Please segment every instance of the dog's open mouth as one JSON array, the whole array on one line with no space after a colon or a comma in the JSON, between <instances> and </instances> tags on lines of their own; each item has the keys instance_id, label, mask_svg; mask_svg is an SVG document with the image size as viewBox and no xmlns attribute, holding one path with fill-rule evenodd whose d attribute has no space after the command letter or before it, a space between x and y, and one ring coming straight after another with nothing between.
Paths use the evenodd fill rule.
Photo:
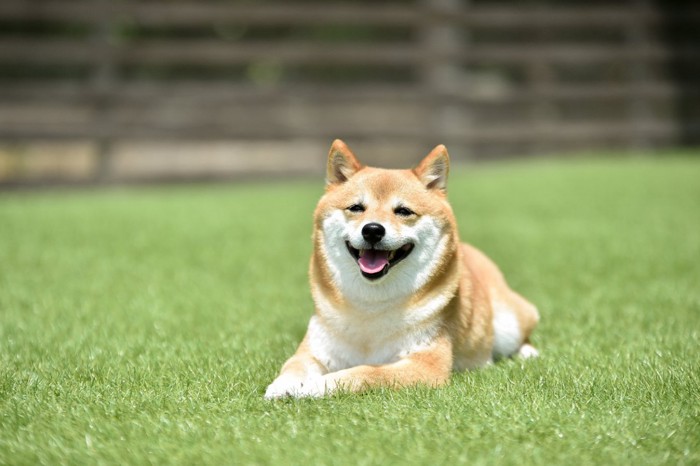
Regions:
<instances>
[{"instance_id":1,"label":"dog's open mouth","mask_svg":"<svg viewBox=\"0 0 700 466\"><path fill-rule=\"evenodd\" d=\"M408 243L395 250L365 249L357 249L351 246L349 242L346 242L347 249L358 264L363 276L370 280L375 280L380 278L388 273L389 269L407 257L411 252L415 245Z\"/></svg>"}]
</instances>

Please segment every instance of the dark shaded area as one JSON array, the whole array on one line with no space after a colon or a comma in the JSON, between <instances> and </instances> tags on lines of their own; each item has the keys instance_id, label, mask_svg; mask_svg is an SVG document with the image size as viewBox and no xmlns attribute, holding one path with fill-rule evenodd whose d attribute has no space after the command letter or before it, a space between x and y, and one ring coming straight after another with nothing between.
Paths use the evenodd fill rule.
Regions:
<instances>
[{"instance_id":1,"label":"dark shaded area","mask_svg":"<svg viewBox=\"0 0 700 466\"><path fill-rule=\"evenodd\" d=\"M671 1L657 0L656 5L662 15L662 22L660 28L660 34L666 46L671 52L667 65L668 73L674 84L676 90L675 103L675 109L679 130L679 142L683 145L695 145L700 144L700 61L695 58L700 50L700 16L698 12L698 2L690 0L682 1Z\"/></svg>"}]
</instances>

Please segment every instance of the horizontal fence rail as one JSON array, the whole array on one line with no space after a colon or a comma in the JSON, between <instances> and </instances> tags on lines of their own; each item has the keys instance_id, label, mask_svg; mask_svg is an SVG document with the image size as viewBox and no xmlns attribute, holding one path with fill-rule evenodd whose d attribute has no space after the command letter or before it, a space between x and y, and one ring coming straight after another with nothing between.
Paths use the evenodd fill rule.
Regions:
<instances>
[{"instance_id":1,"label":"horizontal fence rail","mask_svg":"<svg viewBox=\"0 0 700 466\"><path fill-rule=\"evenodd\" d=\"M106 13L152 25L178 26L187 25L208 25L215 21L253 25L309 25L331 23L389 26L394 25L412 26L430 20L473 27L523 28L538 29L544 26L556 28L610 26L616 27L632 24L657 24L666 20L657 9L642 2L622 2L612 6L571 5L564 7L554 4L532 4L525 6L516 2L507 6L492 6L481 4L460 10L450 9L446 11L423 4L343 4L298 4L292 3L262 4L206 1L171 1L161 2L119 1L106 4L103 9L95 9L95 0L4 0L0 5L0 14L4 19L85 22L100 21ZM667 16L675 21L695 22L700 15L697 10L670 11Z\"/></svg>"},{"instance_id":2,"label":"horizontal fence rail","mask_svg":"<svg viewBox=\"0 0 700 466\"><path fill-rule=\"evenodd\" d=\"M674 49L657 45L647 45L636 48L625 46L549 46L545 45L471 46L462 50L444 50L428 51L401 44L354 44L326 45L313 42L304 42L277 44L263 43L222 43L215 41L145 41L117 47L103 44L85 45L84 41L77 40L48 42L39 40L21 40L12 39L0 41L0 60L15 63L93 63L108 53L112 61L120 63L200 65L210 65L245 64L260 60L282 64L327 64L427 66L448 61L455 64L507 64L525 66L535 61L552 63L601 65L612 62L633 62L644 61L648 66L675 58L700 61L700 50L690 47L683 49Z\"/></svg>"},{"instance_id":3,"label":"horizontal fence rail","mask_svg":"<svg viewBox=\"0 0 700 466\"><path fill-rule=\"evenodd\" d=\"M585 3L498 3L451 0L403 2L294 2L262 3L221 1L3 0L0 4L0 185L55 181L104 181L138 179L229 176L266 171L263 163L240 163L233 159L255 152L254 145L288 151L287 164L276 159L274 172L322 166L322 155L331 139L341 137L373 154L377 162L406 166L406 151L416 158L436 143L446 143L457 160L595 149L645 148L698 143L700 136L700 8L691 2L669 4L639 0L590 6ZM208 143L217 155L221 144L231 144L231 156L208 156ZM181 160L193 159L173 171L167 153ZM64 159L80 169L64 169L53 159ZM69 149L53 150L52 142Z\"/></svg>"}]
</instances>

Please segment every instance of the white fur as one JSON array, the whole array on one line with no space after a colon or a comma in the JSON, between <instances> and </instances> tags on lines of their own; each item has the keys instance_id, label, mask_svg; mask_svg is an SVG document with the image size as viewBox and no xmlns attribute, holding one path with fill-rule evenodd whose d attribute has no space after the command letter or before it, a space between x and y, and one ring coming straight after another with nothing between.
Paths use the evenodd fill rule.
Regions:
<instances>
[{"instance_id":1,"label":"white fur","mask_svg":"<svg viewBox=\"0 0 700 466\"><path fill-rule=\"evenodd\" d=\"M534 358L539 356L539 351L531 345L526 343L521 346L518 351L518 355L523 359Z\"/></svg>"},{"instance_id":2,"label":"white fur","mask_svg":"<svg viewBox=\"0 0 700 466\"><path fill-rule=\"evenodd\" d=\"M267 399L273 399L288 396L298 397L302 395L305 379L288 374L280 374L267 388L264 397Z\"/></svg>"},{"instance_id":3,"label":"white fur","mask_svg":"<svg viewBox=\"0 0 700 466\"><path fill-rule=\"evenodd\" d=\"M401 317L408 316L414 311L404 312L391 312L368 315L351 314L339 315L332 319L322 320L315 316L311 319L308 330L308 341L311 353L331 372L365 364L378 365L393 363L413 352L426 348L433 339L439 329L437 323L426 325L415 325L414 316L410 319ZM427 308L415 310L420 314L428 314L434 312L433 308L441 308L440 303L431 303Z\"/></svg>"},{"instance_id":4,"label":"white fur","mask_svg":"<svg viewBox=\"0 0 700 466\"><path fill-rule=\"evenodd\" d=\"M298 397L311 396L319 396L323 394L325 390L320 390L323 374L318 366L308 366L306 375L302 377L288 373L281 373L267 388L265 395L265 399L271 399L280 398L288 396Z\"/></svg>"},{"instance_id":5,"label":"white fur","mask_svg":"<svg viewBox=\"0 0 700 466\"><path fill-rule=\"evenodd\" d=\"M427 317L433 315L446 305L447 298L437 297L410 309L403 309L399 306L394 310L378 313L334 312L325 298L316 301L322 316L312 316L308 326L307 339L311 354L331 373L365 364L380 365L393 363L412 353L425 349L432 343L439 329L439 322L435 320L426 325ZM300 397L318 397L333 392L336 388L332 379L314 371L303 378L282 374L266 389L265 399L273 399L287 396Z\"/></svg>"},{"instance_id":6,"label":"white fur","mask_svg":"<svg viewBox=\"0 0 700 466\"><path fill-rule=\"evenodd\" d=\"M493 309L494 313L493 318L494 337L493 352L494 358L508 357L516 353L522 345L522 335L519 323L513 311L505 304L496 300L493 304Z\"/></svg>"},{"instance_id":7,"label":"white fur","mask_svg":"<svg viewBox=\"0 0 700 466\"><path fill-rule=\"evenodd\" d=\"M408 301L430 278L447 247L448 237L442 235L440 225L436 219L426 216L421 218L412 226L402 226L397 229L385 224L386 233L379 247L396 250L408 242L415 244L413 250L404 260L392 267L387 275L376 281L370 281L363 277L356 261L346 249L346 240L357 249L369 247L362 238L361 227L372 220L367 220L360 225L348 222L342 211L335 211L324 220L321 245L334 283L345 299L347 306L337 310L318 288L311 287L319 316L313 316L309 324L308 337L311 353L332 372L364 364L380 365L395 362L408 354L422 349L431 342L439 329L432 317L448 304L451 294L438 295L409 306Z\"/></svg>"},{"instance_id":8,"label":"white fur","mask_svg":"<svg viewBox=\"0 0 700 466\"><path fill-rule=\"evenodd\" d=\"M347 250L346 241L358 250L371 247L362 236L362 227L373 220L364 218L362 222L349 220L341 209L330 213L322 222L319 243L321 251L330 272L333 285L343 297L342 308L338 309L313 282L312 291L317 311L310 321L307 334L307 341L311 353L327 370L329 374L360 365L380 365L394 363L408 355L427 348L440 330L440 320L434 318L452 299L454 290L444 290L442 294L432 295L419 302L409 303L419 289L426 285L435 272L441 258L447 251L449 237L438 219L424 215L412 225L394 225L382 223L387 233L376 247L388 250L395 250L411 242L415 247L405 259L391 267L387 275L372 282L363 277L356 260ZM302 378L282 375L269 386L265 398L321 396L336 389L332 377L314 373ZM393 199L394 208L402 203L399 199ZM362 204L374 202L372 198L364 198Z\"/></svg>"},{"instance_id":9,"label":"white fur","mask_svg":"<svg viewBox=\"0 0 700 466\"><path fill-rule=\"evenodd\" d=\"M381 312L396 306L428 282L437 267L437 260L444 252L447 246L448 236L441 236L442 230L437 220L428 216L422 217L412 226L402 226L398 230L389 225L384 225L386 233L379 246L383 249L397 249L409 242L414 244L414 249L405 259L392 268L386 276L378 280L370 282L362 276L356 261L348 252L345 244L347 240L356 250L369 247L362 237L361 229L364 224L356 224L347 221L342 211L338 210L330 214L322 223L323 241L322 245L334 283L344 297L357 308L369 312Z\"/></svg>"},{"instance_id":10,"label":"white fur","mask_svg":"<svg viewBox=\"0 0 700 466\"><path fill-rule=\"evenodd\" d=\"M328 380L321 375L311 375L304 379L284 374L282 374L273 381L266 390L264 398L270 400L290 396L298 398L305 397L319 397L332 392L336 387L329 384Z\"/></svg>"}]
</instances>

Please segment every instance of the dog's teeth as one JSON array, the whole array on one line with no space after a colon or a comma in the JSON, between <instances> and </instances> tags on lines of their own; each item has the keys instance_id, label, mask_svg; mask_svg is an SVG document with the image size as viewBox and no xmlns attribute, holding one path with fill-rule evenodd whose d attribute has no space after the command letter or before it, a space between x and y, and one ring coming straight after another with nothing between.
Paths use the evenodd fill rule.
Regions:
<instances>
[{"instance_id":1,"label":"dog's teeth","mask_svg":"<svg viewBox=\"0 0 700 466\"><path fill-rule=\"evenodd\" d=\"M359 257L363 257L366 251L365 249L360 249L359 252Z\"/></svg>"},{"instance_id":2,"label":"dog's teeth","mask_svg":"<svg viewBox=\"0 0 700 466\"><path fill-rule=\"evenodd\" d=\"M392 250L388 255L388 260L393 260L394 257L396 253L396 250Z\"/></svg>"}]
</instances>

